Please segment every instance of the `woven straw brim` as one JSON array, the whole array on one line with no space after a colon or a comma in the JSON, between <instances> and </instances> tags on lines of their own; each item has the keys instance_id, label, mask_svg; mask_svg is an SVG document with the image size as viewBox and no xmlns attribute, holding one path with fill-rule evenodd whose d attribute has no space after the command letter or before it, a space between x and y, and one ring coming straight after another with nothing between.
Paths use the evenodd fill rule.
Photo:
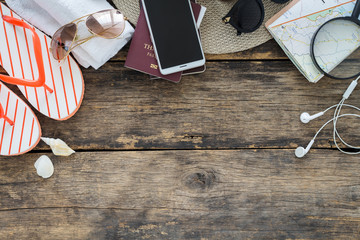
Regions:
<instances>
[{"instance_id":1,"label":"woven straw brim","mask_svg":"<svg viewBox=\"0 0 360 240\"><path fill-rule=\"evenodd\" d=\"M264 26L265 22L282 9L286 5L274 3L270 0L262 0L265 8L265 19L263 24L259 29L252 33L242 34L241 36L237 36L236 30L229 24L225 25L222 21L222 19L230 10L237 0L228 1L214 0L198 0L197 2L207 8L207 10L200 28L203 47L205 53L216 54L229 53L241 51L252 48L264 43L272 38ZM129 18L130 22L136 25L139 14L139 0L113 0L118 9L119 9L123 12L125 16Z\"/></svg>"}]
</instances>

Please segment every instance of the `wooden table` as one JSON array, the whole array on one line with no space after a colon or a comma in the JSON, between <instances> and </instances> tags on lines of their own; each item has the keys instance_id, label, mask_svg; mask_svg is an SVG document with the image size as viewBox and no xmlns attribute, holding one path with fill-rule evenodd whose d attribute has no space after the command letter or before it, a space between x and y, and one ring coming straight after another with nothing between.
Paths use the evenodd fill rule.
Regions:
<instances>
[{"instance_id":1,"label":"wooden table","mask_svg":"<svg viewBox=\"0 0 360 240\"><path fill-rule=\"evenodd\" d=\"M32 152L19 157L0 157L0 239L360 239L360 157L343 155L334 149L330 127L321 133L308 155L302 159L295 158L294 149L299 145L305 147L327 117L304 126L299 120L300 112L316 113L337 102L350 82L324 79L315 85L307 82L273 40L261 46L241 53L225 55L207 55L207 71L201 75L187 76L178 84L162 80L149 80L148 76L123 67L127 50L121 51L115 58L98 70L83 69L86 88L82 106L77 114L69 120L62 122L51 120L38 114L44 136L64 139L77 153L69 157L56 157L50 152L49 147L42 143ZM37 176L33 163L44 153L54 161L55 173L49 180ZM347 140L359 145L359 122L349 118L345 123L339 123ZM357 90L348 102L359 105L360 95Z\"/></svg>"}]
</instances>

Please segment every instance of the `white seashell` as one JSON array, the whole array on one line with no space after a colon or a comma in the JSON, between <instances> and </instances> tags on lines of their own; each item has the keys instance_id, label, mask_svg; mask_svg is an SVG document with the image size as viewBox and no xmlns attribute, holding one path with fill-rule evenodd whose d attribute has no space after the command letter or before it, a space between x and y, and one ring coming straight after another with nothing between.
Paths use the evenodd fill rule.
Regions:
<instances>
[{"instance_id":1,"label":"white seashell","mask_svg":"<svg viewBox=\"0 0 360 240\"><path fill-rule=\"evenodd\" d=\"M42 155L35 163L34 165L36 169L38 175L44 178L48 178L52 176L54 171L54 167L52 162L48 156L44 155Z\"/></svg>"},{"instance_id":2,"label":"white seashell","mask_svg":"<svg viewBox=\"0 0 360 240\"><path fill-rule=\"evenodd\" d=\"M41 137L41 138L46 144L50 146L54 155L61 156L69 156L74 153L76 152L68 146L64 141L60 139L56 139L52 138Z\"/></svg>"}]
</instances>

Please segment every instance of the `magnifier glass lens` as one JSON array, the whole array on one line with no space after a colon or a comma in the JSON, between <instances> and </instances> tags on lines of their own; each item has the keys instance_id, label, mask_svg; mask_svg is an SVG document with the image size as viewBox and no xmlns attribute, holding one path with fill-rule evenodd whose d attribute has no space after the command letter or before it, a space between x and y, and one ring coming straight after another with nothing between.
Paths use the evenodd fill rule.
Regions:
<instances>
[{"instance_id":1,"label":"magnifier glass lens","mask_svg":"<svg viewBox=\"0 0 360 240\"><path fill-rule=\"evenodd\" d=\"M313 48L315 60L323 71L336 78L350 78L360 73L360 26L351 21L343 19L338 19L324 24L318 32L314 39L314 43Z\"/></svg>"}]
</instances>

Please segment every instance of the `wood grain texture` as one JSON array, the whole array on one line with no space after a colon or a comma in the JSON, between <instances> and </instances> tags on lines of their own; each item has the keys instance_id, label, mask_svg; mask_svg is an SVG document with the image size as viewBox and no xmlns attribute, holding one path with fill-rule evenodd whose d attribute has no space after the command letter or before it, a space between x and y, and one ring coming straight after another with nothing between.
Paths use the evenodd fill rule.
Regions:
<instances>
[{"instance_id":1,"label":"wood grain texture","mask_svg":"<svg viewBox=\"0 0 360 240\"><path fill-rule=\"evenodd\" d=\"M94 150L161 149L221 149L244 148L293 148L307 144L325 120L330 118L330 114L306 125L299 121L300 112L307 111L312 114L323 110L330 105L337 103L348 85L347 81L324 79L315 85L308 82L289 61L232 61L228 62L209 62L205 74L184 77L180 85L162 80L149 80L148 76L125 68L118 62L110 62L98 70L88 69L83 70L85 82L85 97L79 112L72 118L63 122L54 121L38 114L43 131L43 136L62 138L76 150ZM318 148L332 148L331 131L327 128L319 137L314 146ZM359 146L358 132L344 128L345 139ZM347 119L346 124L354 129L359 129L359 122L354 119ZM356 104L360 99L360 94L353 94L348 102ZM43 143L36 149L49 149ZM345 125L340 122L340 128Z\"/></svg>"},{"instance_id":2,"label":"wood grain texture","mask_svg":"<svg viewBox=\"0 0 360 240\"><path fill-rule=\"evenodd\" d=\"M294 149L299 145L306 146L317 130L331 114L307 125L299 123L300 112L316 113L337 102L350 82L324 79L316 85L308 83L283 53L273 39L257 48L238 53L206 56L208 69L204 74L184 77L179 85L162 80L149 80L148 76L123 67L128 48L119 52L113 59L98 70L83 69L85 84L85 97L79 112L72 118L63 122L51 120L38 114L44 136L61 138L78 152L70 157L55 157L49 151L49 147L42 143L31 153L16 157L0 157L0 239L200 239L359 239L360 233L360 164L358 156L345 156L334 150L330 129L326 129L315 142L314 147L303 160L295 158ZM49 179L38 178L33 164L42 153L50 156L55 166L55 174ZM355 119L347 119L346 125L340 122L346 140L355 145L360 145L358 135L360 124ZM354 92L348 103L359 104L360 96ZM15 85L10 87L21 96Z\"/></svg>"},{"instance_id":3,"label":"wood grain texture","mask_svg":"<svg viewBox=\"0 0 360 240\"><path fill-rule=\"evenodd\" d=\"M77 153L68 158L52 157L56 170L52 178L44 180L37 176L32 165L40 154L28 154L18 158L1 158L0 163L0 197L0 239L217 239L358 239L360 227L359 198L360 174L357 170L360 166L359 158L355 156L345 156L332 150L312 150L306 159L295 159L293 150L247 150L213 151L141 151Z\"/></svg>"}]
</instances>

